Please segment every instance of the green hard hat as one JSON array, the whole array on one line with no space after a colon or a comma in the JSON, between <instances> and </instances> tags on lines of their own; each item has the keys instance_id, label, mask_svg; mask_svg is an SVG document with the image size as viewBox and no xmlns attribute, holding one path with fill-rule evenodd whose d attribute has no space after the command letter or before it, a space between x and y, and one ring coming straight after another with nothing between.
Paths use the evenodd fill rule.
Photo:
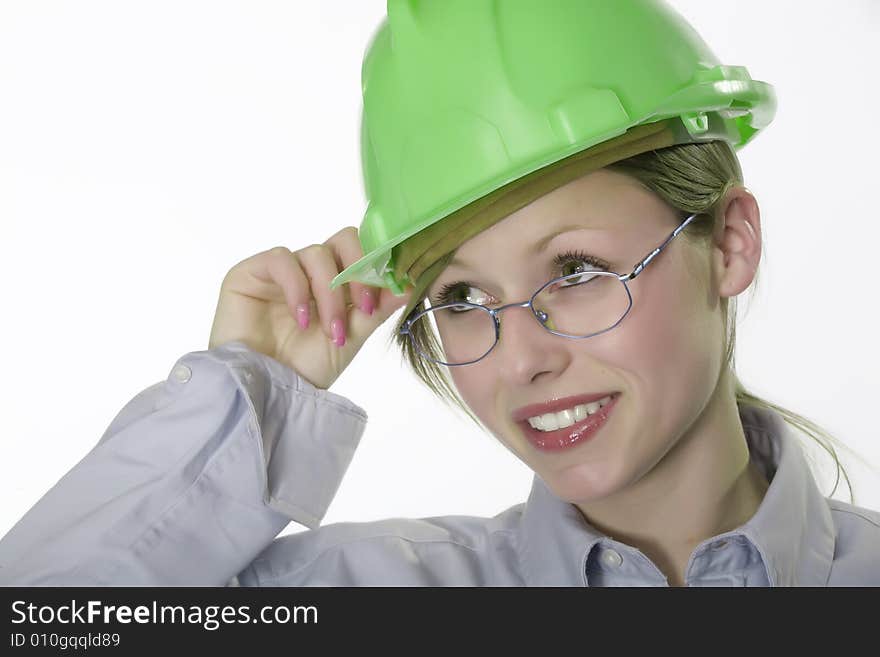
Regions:
<instances>
[{"instance_id":1,"label":"green hard hat","mask_svg":"<svg viewBox=\"0 0 880 657\"><path fill-rule=\"evenodd\" d=\"M361 158L368 206L358 232L364 256L338 274L331 282L331 290L351 280L390 289L399 296L412 281L395 278L393 247L468 204L525 175L623 133L637 125L675 118L681 135L675 143L726 140L738 150L771 122L777 108L773 86L752 79L744 66L724 66L685 19L662 0L387 0L387 14L370 41L362 65Z\"/></svg>"}]
</instances>

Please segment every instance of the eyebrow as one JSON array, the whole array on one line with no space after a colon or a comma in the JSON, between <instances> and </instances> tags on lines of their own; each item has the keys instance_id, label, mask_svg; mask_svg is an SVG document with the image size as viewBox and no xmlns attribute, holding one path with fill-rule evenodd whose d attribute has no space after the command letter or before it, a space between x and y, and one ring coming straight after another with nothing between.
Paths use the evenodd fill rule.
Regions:
<instances>
[{"instance_id":1,"label":"eyebrow","mask_svg":"<svg viewBox=\"0 0 880 657\"><path fill-rule=\"evenodd\" d=\"M579 230L602 230L596 227L590 227L576 224L561 227L547 235L534 244L528 252L529 255L537 255L545 251L549 243L556 237L564 233ZM465 261L455 257L447 264L447 268L456 265L460 267L471 271L475 271L472 266Z\"/></svg>"}]
</instances>

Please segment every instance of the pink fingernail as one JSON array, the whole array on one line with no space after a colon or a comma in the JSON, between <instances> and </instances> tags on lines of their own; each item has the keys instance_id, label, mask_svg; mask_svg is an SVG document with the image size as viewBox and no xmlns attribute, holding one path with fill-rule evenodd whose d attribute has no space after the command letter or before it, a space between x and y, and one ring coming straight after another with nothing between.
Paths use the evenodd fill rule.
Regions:
<instances>
[{"instance_id":1,"label":"pink fingernail","mask_svg":"<svg viewBox=\"0 0 880 657\"><path fill-rule=\"evenodd\" d=\"M367 314L371 316L374 310L375 306L373 296L369 290L364 290L362 294L362 300L361 309Z\"/></svg>"},{"instance_id":2,"label":"pink fingernail","mask_svg":"<svg viewBox=\"0 0 880 657\"><path fill-rule=\"evenodd\" d=\"M309 309L307 305L300 304L296 307L297 317L298 322L300 326L303 330L307 329L309 324Z\"/></svg>"},{"instance_id":3,"label":"pink fingernail","mask_svg":"<svg viewBox=\"0 0 880 657\"><path fill-rule=\"evenodd\" d=\"M336 319L331 322L331 334L335 345L341 347L345 344L345 330L342 320Z\"/></svg>"}]
</instances>

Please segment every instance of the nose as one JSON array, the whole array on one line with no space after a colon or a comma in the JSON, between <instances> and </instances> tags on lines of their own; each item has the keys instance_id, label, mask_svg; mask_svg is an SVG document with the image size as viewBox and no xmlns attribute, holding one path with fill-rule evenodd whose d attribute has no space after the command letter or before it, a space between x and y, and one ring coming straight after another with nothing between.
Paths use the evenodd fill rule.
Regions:
<instances>
[{"instance_id":1,"label":"nose","mask_svg":"<svg viewBox=\"0 0 880 657\"><path fill-rule=\"evenodd\" d=\"M500 376L511 383L526 384L532 381L537 374L552 370L558 360L558 355L566 349L565 339L554 335L544 329L528 305L517 305L507 306L500 314L499 341L487 358L493 362Z\"/></svg>"}]
</instances>

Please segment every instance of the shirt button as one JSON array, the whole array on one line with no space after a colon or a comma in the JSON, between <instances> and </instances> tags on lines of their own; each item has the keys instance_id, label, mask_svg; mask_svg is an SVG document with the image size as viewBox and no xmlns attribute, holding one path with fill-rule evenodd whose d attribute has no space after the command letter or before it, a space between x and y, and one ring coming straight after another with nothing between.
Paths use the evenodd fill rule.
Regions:
<instances>
[{"instance_id":1,"label":"shirt button","mask_svg":"<svg viewBox=\"0 0 880 657\"><path fill-rule=\"evenodd\" d=\"M601 555L601 561L606 565L612 567L619 567L622 563L623 560L620 554L616 551L612 549L605 549Z\"/></svg>"},{"instance_id":2,"label":"shirt button","mask_svg":"<svg viewBox=\"0 0 880 657\"><path fill-rule=\"evenodd\" d=\"M191 369L187 366L182 364L178 364L173 370L172 375L178 382L184 383L190 380L192 374Z\"/></svg>"}]
</instances>

